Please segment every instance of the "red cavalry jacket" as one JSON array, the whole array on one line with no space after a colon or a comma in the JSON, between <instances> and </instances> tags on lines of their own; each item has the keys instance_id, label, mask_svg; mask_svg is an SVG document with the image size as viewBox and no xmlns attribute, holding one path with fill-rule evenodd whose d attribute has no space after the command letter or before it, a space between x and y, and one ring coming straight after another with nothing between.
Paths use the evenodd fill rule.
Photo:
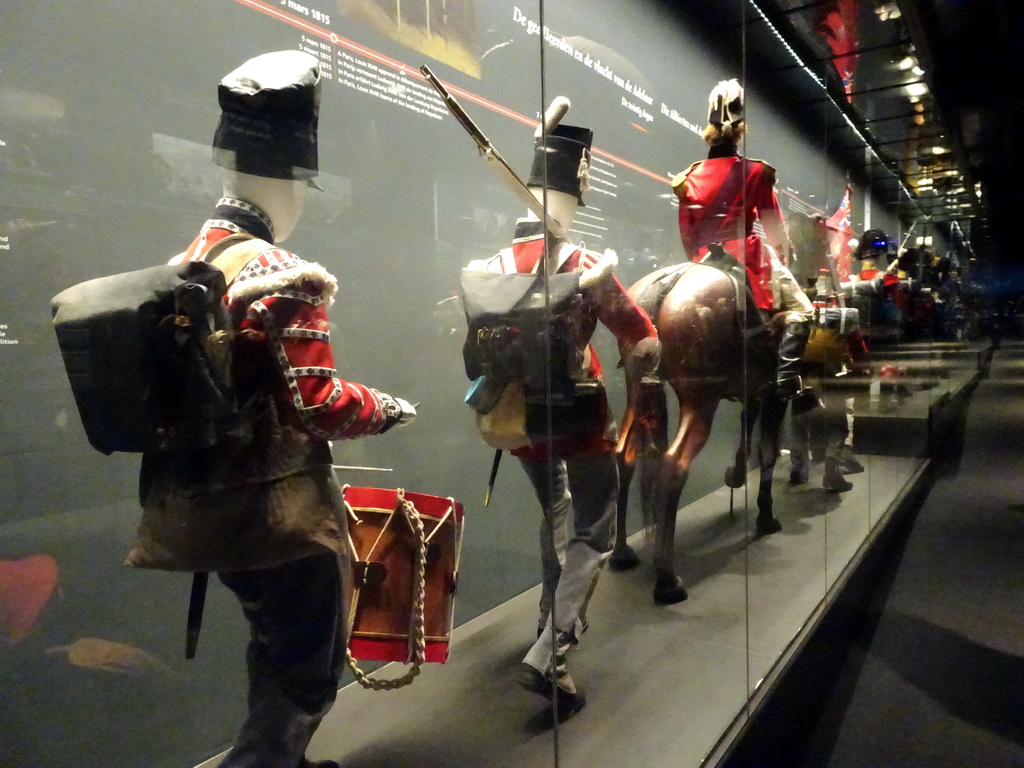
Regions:
<instances>
[{"instance_id":1,"label":"red cavalry jacket","mask_svg":"<svg viewBox=\"0 0 1024 768\"><path fill-rule=\"evenodd\" d=\"M245 265L228 287L226 300L237 335L232 348L236 385L253 437L236 445L230 444L203 451L144 454L139 486L143 512L136 541L126 561L131 566L185 571L239 571L269 567L331 549L344 557L348 546L344 505L333 469L328 440L380 433L391 422L384 409L385 395L359 384L344 381L337 377L325 311L338 287L326 269L267 242L265 248ZM200 260L214 244L232 234L248 234L272 241L270 222L259 209L241 200L221 199L217 211L222 218L209 220L181 259Z\"/></svg>"},{"instance_id":2,"label":"red cavalry jacket","mask_svg":"<svg viewBox=\"0 0 1024 768\"><path fill-rule=\"evenodd\" d=\"M699 261L707 254L709 244L718 243L746 267L749 283L758 306L767 310L773 309L770 258L753 229L755 219L760 220L773 247L788 242L774 188L776 171L766 163L732 155L714 156L696 163L673 179L673 188L679 200L679 229L685 250L692 260Z\"/></svg>"}]
</instances>

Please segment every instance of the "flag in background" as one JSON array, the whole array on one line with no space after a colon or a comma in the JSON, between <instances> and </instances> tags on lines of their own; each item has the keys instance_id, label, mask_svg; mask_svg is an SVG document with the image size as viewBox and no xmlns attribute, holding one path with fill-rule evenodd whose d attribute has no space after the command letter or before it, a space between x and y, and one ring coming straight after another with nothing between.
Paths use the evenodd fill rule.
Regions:
<instances>
[{"instance_id":1,"label":"flag in background","mask_svg":"<svg viewBox=\"0 0 1024 768\"><path fill-rule=\"evenodd\" d=\"M822 6L815 28L825 39L833 54L833 63L842 81L844 90L849 101L852 92L854 72L857 59L856 49L857 45L857 14L858 8L856 0L834 0Z\"/></svg>"},{"instance_id":2,"label":"flag in background","mask_svg":"<svg viewBox=\"0 0 1024 768\"><path fill-rule=\"evenodd\" d=\"M849 279L852 263L852 250L850 242L853 237L850 217L852 190L851 185L847 184L842 200L838 208L826 222L829 233L829 254L835 264L837 273L841 282Z\"/></svg>"}]
</instances>

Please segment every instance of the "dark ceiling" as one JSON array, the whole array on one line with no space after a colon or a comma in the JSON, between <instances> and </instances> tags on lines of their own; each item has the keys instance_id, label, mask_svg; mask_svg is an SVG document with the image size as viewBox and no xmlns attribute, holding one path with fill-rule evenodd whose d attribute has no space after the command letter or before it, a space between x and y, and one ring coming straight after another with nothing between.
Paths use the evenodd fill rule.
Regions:
<instances>
[{"instance_id":1,"label":"dark ceiling","mask_svg":"<svg viewBox=\"0 0 1024 768\"><path fill-rule=\"evenodd\" d=\"M1017 0L907 0L904 4L909 29L939 109L956 139L958 161L971 179L981 185L981 202L974 225L979 248L990 250L984 255L998 262L1017 261L1020 236L1019 181L1024 173L1024 156L1017 136L1024 113L1021 48L1024 43L1024 4Z\"/></svg>"}]
</instances>

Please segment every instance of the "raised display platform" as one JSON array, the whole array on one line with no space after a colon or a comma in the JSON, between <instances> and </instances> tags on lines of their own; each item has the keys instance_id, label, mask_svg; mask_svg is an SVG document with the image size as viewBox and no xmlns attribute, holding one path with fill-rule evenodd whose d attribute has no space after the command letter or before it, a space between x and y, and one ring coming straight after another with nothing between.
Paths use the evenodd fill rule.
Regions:
<instances>
[{"instance_id":1,"label":"raised display platform","mask_svg":"<svg viewBox=\"0 0 1024 768\"><path fill-rule=\"evenodd\" d=\"M927 345L909 345L884 350L872 355L873 379L850 380L848 387L854 400L852 436L854 451L860 454L919 457L933 456L949 433L952 413L958 412L957 404L974 386L987 368L992 352L990 344L948 343ZM879 377L885 366L900 372L896 375Z\"/></svg>"},{"instance_id":2,"label":"raised display platform","mask_svg":"<svg viewBox=\"0 0 1024 768\"><path fill-rule=\"evenodd\" d=\"M590 627L579 649L570 655L570 667L590 699L584 710L558 727L559 765L605 768L634 765L650 768L698 767L745 714L749 700L822 605L890 506L920 473L926 462L912 458L867 456L865 473L851 476L855 489L840 495L823 491L818 466L805 486L788 485L788 463L780 460L774 491L782 532L762 539L753 533L753 501L742 488L733 495L734 512L730 514L730 490L723 487L679 511L676 561L691 596L686 602L668 607L653 605L651 570L641 535L632 537L645 561L635 572L605 572L589 609ZM411 687L392 692L369 692L353 684L346 687L313 741L310 756L338 759L345 768L535 768L554 765L552 721L544 700L515 686L519 663L534 637L539 586L459 627L454 634L451 660L445 665L427 665ZM379 673L387 677L398 677L405 668L394 664ZM201 767L213 768L218 758Z\"/></svg>"},{"instance_id":3,"label":"raised display platform","mask_svg":"<svg viewBox=\"0 0 1024 768\"><path fill-rule=\"evenodd\" d=\"M924 355L911 348L873 356L877 372L882 364L902 365L906 390L892 402L871 396L870 381L847 382L855 401L853 439L866 472L848 476L855 486L848 493L826 493L821 486L822 464L813 464L807 485L788 484L789 461L779 460L774 481L775 512L784 527L780 533L758 538L753 527L755 472L738 492L722 487L679 510L677 534L677 565L691 598L675 606L655 606L651 594L653 575L642 533L630 539L645 561L636 571L604 573L589 610L590 628L570 658L570 671L587 692L588 706L555 729L545 700L516 687L519 662L534 639L539 586L456 628L447 665L428 665L410 688L372 693L353 684L345 687L310 747L310 757L338 759L345 768L541 768L545 766L683 768L718 765L758 704L762 701L876 539L888 530L887 521L927 482L930 451L952 430L972 385L985 370L991 348L960 346ZM405 667L391 664L378 674L399 677ZM536 562L523 562L523 568L540 568ZM219 757L199 767L214 768Z\"/></svg>"}]
</instances>

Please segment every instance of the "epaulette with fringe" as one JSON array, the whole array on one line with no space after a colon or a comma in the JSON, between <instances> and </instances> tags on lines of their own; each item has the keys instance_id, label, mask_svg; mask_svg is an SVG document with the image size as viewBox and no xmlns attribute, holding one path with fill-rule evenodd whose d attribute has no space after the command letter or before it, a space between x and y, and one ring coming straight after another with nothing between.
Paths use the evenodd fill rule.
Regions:
<instances>
[{"instance_id":1,"label":"epaulette with fringe","mask_svg":"<svg viewBox=\"0 0 1024 768\"><path fill-rule=\"evenodd\" d=\"M696 161L689 166L686 170L677 174L672 178L671 183L673 190L677 190L685 181L688 176L701 161Z\"/></svg>"},{"instance_id":2,"label":"epaulette with fringe","mask_svg":"<svg viewBox=\"0 0 1024 768\"><path fill-rule=\"evenodd\" d=\"M776 183L777 177L777 172L775 168L765 161L757 159L747 159L751 162L760 163L765 169L765 174L773 186Z\"/></svg>"},{"instance_id":3,"label":"epaulette with fringe","mask_svg":"<svg viewBox=\"0 0 1024 768\"><path fill-rule=\"evenodd\" d=\"M259 299L286 289L304 287L306 293L310 285L315 286L318 298L330 307L337 292L337 281L327 270L318 263L306 261L286 250L271 246L253 259L240 271L228 290L228 303L232 306L246 306Z\"/></svg>"}]
</instances>

